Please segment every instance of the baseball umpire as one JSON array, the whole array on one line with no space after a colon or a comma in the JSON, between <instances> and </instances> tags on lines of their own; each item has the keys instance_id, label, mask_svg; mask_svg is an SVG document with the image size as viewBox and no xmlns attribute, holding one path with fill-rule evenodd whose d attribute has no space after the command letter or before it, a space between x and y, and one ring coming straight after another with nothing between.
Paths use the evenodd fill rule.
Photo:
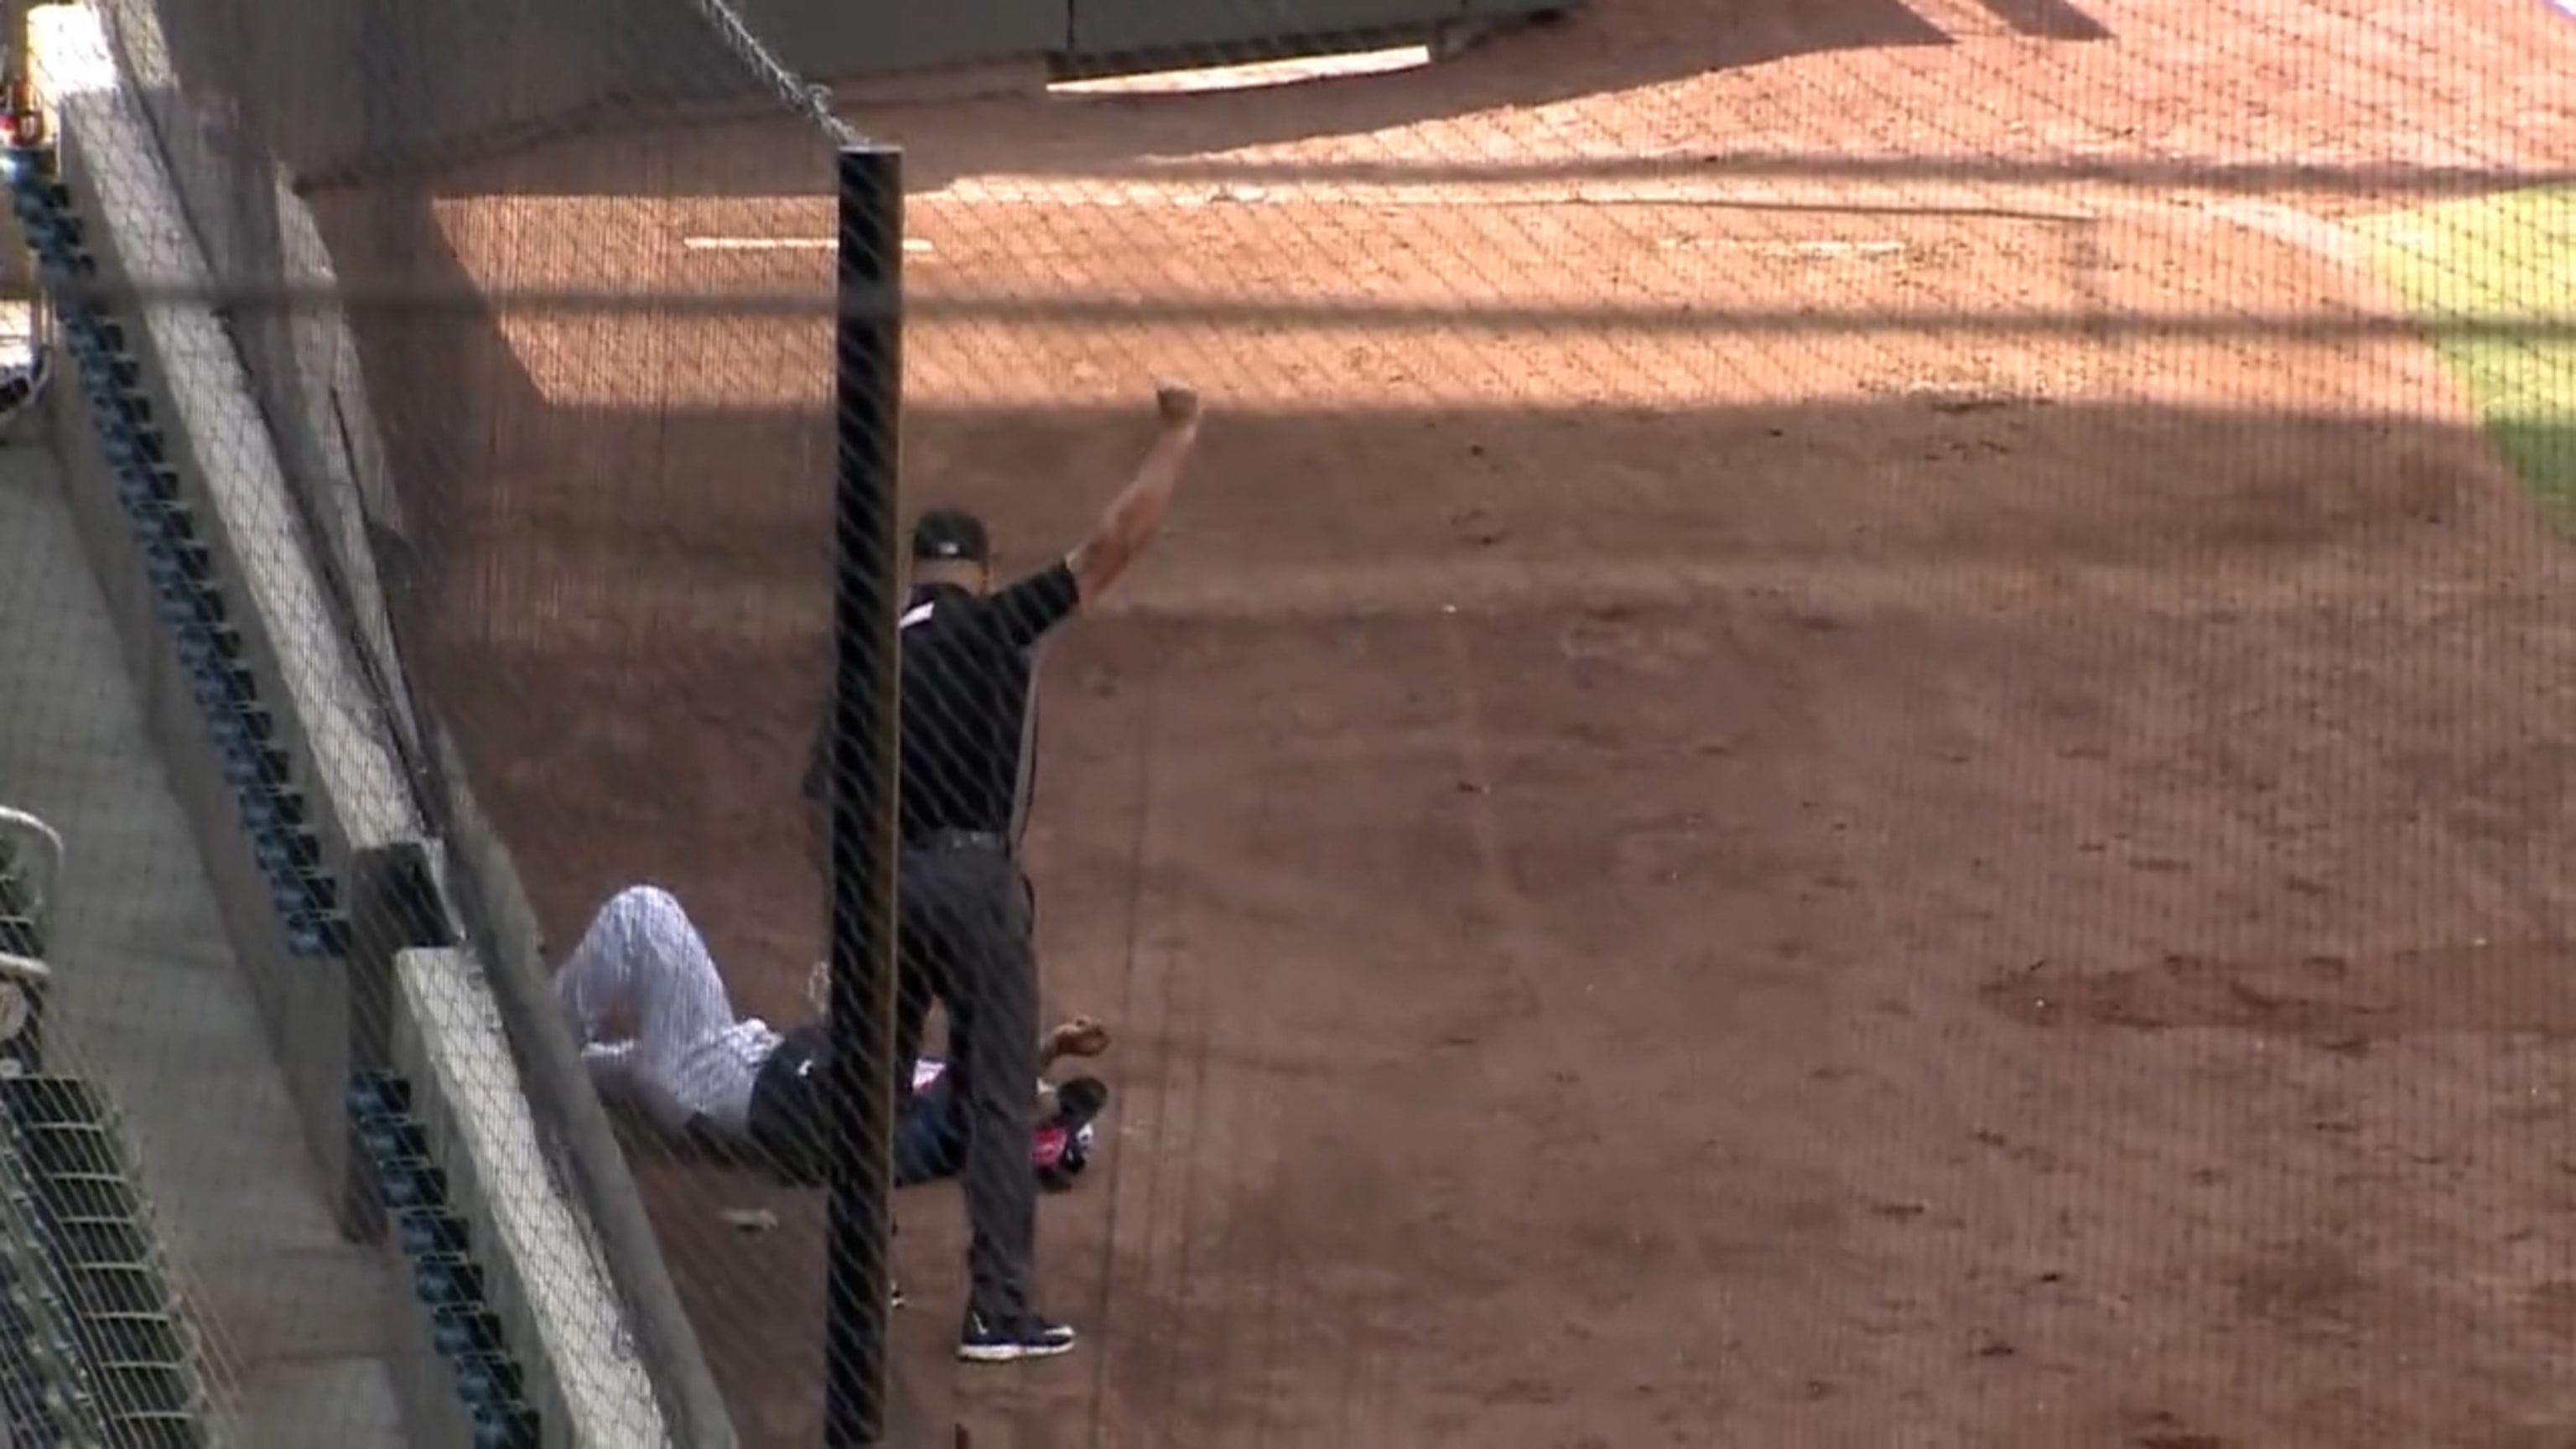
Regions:
<instances>
[{"instance_id":1,"label":"baseball umpire","mask_svg":"<svg viewBox=\"0 0 2576 1449\"><path fill-rule=\"evenodd\" d=\"M934 997L947 1014L950 1076L965 1126L964 1183L970 1229L969 1292L958 1354L970 1362L1007 1362L1068 1352L1077 1335L1039 1312L1033 1292L1037 1183L1028 1168L1027 1086L1037 1075L1039 997L1033 937L1034 895L1017 855L1034 779L1036 649L1055 628L1110 589L1157 533L1196 443L1202 407L1193 389L1168 382L1157 387L1158 435L1146 457L1082 543L1056 563L996 590L989 530L974 514L944 508L921 515L912 534L913 587L900 618L901 655L898 1063L914 1061ZM828 830L830 704L804 782L817 840Z\"/></svg>"}]
</instances>

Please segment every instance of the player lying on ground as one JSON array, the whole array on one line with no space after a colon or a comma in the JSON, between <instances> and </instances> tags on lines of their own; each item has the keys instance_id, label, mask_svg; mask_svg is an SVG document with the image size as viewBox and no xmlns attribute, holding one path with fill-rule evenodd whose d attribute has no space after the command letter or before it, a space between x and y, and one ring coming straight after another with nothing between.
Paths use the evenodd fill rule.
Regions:
<instances>
[{"instance_id":1,"label":"player lying on ground","mask_svg":"<svg viewBox=\"0 0 2576 1449\"><path fill-rule=\"evenodd\" d=\"M558 999L592 1081L605 1101L639 1108L656 1128L675 1137L712 1140L795 1183L820 1187L829 1174L827 1123L818 1119L822 1093L804 1089L818 1084L828 1057L828 1024L822 1016L782 1033L755 1017L738 1017L704 940L675 897L657 887L623 889L603 905L555 978ZM944 1062L924 1057L912 1064L910 1091L898 1116L895 1167L898 1186L956 1174L964 1158L967 1128ZM1107 1086L1088 1076L1053 1084L1040 1077L1034 1099L1031 1160L1041 1184L1061 1189L1082 1171L1094 1144L1094 1121L1107 1103ZM1051 1030L1037 1045L1041 1072L1063 1058L1095 1056L1109 1045L1107 1029L1097 1021L1080 1016ZM819 1001L824 969L818 966L808 988L809 1001Z\"/></svg>"}]
</instances>

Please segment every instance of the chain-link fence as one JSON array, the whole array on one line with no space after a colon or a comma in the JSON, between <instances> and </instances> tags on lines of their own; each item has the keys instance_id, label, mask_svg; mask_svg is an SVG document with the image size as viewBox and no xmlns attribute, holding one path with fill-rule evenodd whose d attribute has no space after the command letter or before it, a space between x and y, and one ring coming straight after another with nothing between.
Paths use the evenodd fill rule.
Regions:
<instances>
[{"instance_id":1,"label":"chain-link fence","mask_svg":"<svg viewBox=\"0 0 2576 1449\"><path fill-rule=\"evenodd\" d=\"M366 686L498 1009L539 1140L605 1261L670 1433L805 1445L822 1432L830 1288L909 1289L891 1340L908 1402L1011 1443L1761 1442L2467 1443L2576 1430L2551 1376L2576 1298L2552 1126L2570 1094L2564 506L2576 492L2576 150L2558 94L2576 27L2547 7L2367 15L2286 0L1685 4L1614 0L1485 38L1511 8L1199 10L1205 45L1146 4L995 7L991 50L1049 56L1010 97L843 107L906 149L900 592L843 551L841 620L893 624L834 642L835 544L892 424L841 435L834 152L853 138L805 82L866 72L869 24L903 63L975 59L942 20L663 5L298 11L113 2L102 12L207 270L143 282L211 291ZM895 1264L827 1272L832 1063L892 1037ZM403 1150L475 1070L400 1020L369 1042L368 1140ZM1177 79L1146 65L1335 47L1404 49Z\"/></svg>"}]
</instances>

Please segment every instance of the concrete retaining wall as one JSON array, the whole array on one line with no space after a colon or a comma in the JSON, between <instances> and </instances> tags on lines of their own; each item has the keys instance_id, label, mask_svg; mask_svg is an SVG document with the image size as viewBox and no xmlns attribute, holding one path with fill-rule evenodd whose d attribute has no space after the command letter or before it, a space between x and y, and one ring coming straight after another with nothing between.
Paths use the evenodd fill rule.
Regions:
<instances>
[{"instance_id":1,"label":"concrete retaining wall","mask_svg":"<svg viewBox=\"0 0 2576 1449\"><path fill-rule=\"evenodd\" d=\"M345 1112L352 1069L409 1060L462 1207L490 1229L475 1240L489 1275L509 1284L518 1352L548 1413L546 1443L617 1449L674 1442L643 1369L619 1339L618 1292L577 1214L549 1181L519 1074L481 969L469 951L404 954L427 939L453 936L387 714L368 691L325 594L271 438L221 318L201 304L120 307L145 393L232 604L244 647L309 805L325 871L340 882L353 929L345 958L293 955L192 689L161 618L103 451L75 385L51 390L46 431L62 459L71 509L111 609L152 730L213 880L232 945L257 999L316 1166L342 1191L344 1228L361 1240L375 1232L373 1194ZM56 112L64 171L105 284L203 285L204 266L139 109L90 8L57 5L34 13L37 78ZM432 1355L404 1379L416 1443L458 1443L446 1367Z\"/></svg>"},{"instance_id":2,"label":"concrete retaining wall","mask_svg":"<svg viewBox=\"0 0 2576 1449\"><path fill-rule=\"evenodd\" d=\"M485 1299L524 1360L579 1361L584 1372L545 1376L532 1396L545 1424L578 1424L603 1436L582 1441L611 1447L671 1442L625 1336L618 1299L579 1216L544 1181L545 1152L523 1104L522 1082L483 971L471 952L449 949L404 952L397 958L391 1055L394 1071L410 1084L436 1160L447 1166L449 1199L469 1221L485 1279ZM455 1401L441 1373L404 1394L434 1415L448 1413ZM422 1442L461 1443L463 1438L439 1437ZM548 1443L573 1442L548 1432Z\"/></svg>"},{"instance_id":3,"label":"concrete retaining wall","mask_svg":"<svg viewBox=\"0 0 2576 1449\"><path fill-rule=\"evenodd\" d=\"M127 342L141 364L139 383L172 445L171 458L243 611L236 619L255 673L277 704L276 724L307 793L326 871L341 884L357 952L384 960L299 959L289 951L187 672L176 656L77 387L48 392L49 431L67 467L69 503L114 616L148 719L200 841L241 963L262 1009L315 1161L333 1183L355 1182L341 1096L351 1068L352 979L391 970L386 948L403 936L385 900L361 882L382 883L390 854L418 842L401 767L366 701L308 562L303 537L265 434L221 322L204 306L136 307ZM37 12L48 52L39 62L60 118L64 167L80 214L91 221L103 281L202 282L156 156L97 49L85 53L77 8Z\"/></svg>"}]
</instances>

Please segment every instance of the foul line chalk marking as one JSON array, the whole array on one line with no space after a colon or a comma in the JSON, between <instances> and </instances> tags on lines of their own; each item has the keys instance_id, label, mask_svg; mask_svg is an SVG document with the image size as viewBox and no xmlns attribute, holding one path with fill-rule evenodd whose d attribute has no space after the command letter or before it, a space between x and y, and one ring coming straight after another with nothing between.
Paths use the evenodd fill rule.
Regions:
<instances>
[{"instance_id":1,"label":"foul line chalk marking","mask_svg":"<svg viewBox=\"0 0 2576 1449\"><path fill-rule=\"evenodd\" d=\"M1099 208L1342 205L1370 208L1499 209L1793 204L1824 213L1836 210L1835 203L1875 205L1866 194L1754 184L1723 177L1616 182L1525 180L1434 182L1289 182L1271 184L1058 177L998 174L956 180L915 198L927 207L1038 205ZM2001 203L1962 195L1937 203L1914 197L1916 209L1937 215L1962 210L1990 210ZM2027 211L2044 211L2064 219L2081 219L2090 213L2062 201L2048 207L2020 207L1994 220L2028 220Z\"/></svg>"},{"instance_id":2,"label":"foul line chalk marking","mask_svg":"<svg viewBox=\"0 0 2576 1449\"><path fill-rule=\"evenodd\" d=\"M832 238L721 236L691 236L681 237L682 248L689 251L716 252L831 251L837 246L837 240ZM901 248L907 255L926 255L935 253L935 246L925 238L905 238Z\"/></svg>"},{"instance_id":3,"label":"foul line chalk marking","mask_svg":"<svg viewBox=\"0 0 2576 1449\"><path fill-rule=\"evenodd\" d=\"M1910 243L1898 240L1813 239L1809 240L1719 237L1674 237L1661 239L1659 245L1671 249L1713 249L1737 251L1766 256L1828 257L1900 255L1911 250Z\"/></svg>"},{"instance_id":4,"label":"foul line chalk marking","mask_svg":"<svg viewBox=\"0 0 2576 1449\"><path fill-rule=\"evenodd\" d=\"M1807 257L1811 258L1898 255L1911 251L1911 244L1901 240L1801 239L1712 236L1708 237L1665 237L1657 245L1670 249L1722 249L1761 255ZM828 251L838 245L833 238L772 238L693 236L681 238L683 247L693 251L725 252ZM903 250L910 255L935 254L935 247L924 239L906 239Z\"/></svg>"}]
</instances>

